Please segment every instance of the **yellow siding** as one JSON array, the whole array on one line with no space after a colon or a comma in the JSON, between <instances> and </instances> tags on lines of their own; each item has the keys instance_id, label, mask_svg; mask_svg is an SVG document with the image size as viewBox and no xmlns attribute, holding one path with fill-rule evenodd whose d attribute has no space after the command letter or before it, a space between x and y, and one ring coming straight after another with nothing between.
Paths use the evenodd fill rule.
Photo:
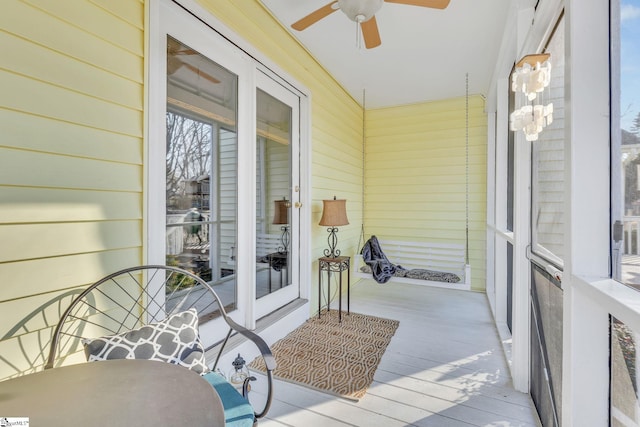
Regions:
<instances>
[{"instance_id":1,"label":"yellow siding","mask_svg":"<svg viewBox=\"0 0 640 427\"><path fill-rule=\"evenodd\" d=\"M120 135L115 139L112 132L41 116L35 116L29 112L21 112L2 109L0 113L0 127L3 131L2 145L40 153L47 152L67 155L75 157L92 158L124 163L141 164L142 160L142 152L139 136L132 136Z\"/></svg>"},{"instance_id":2,"label":"yellow siding","mask_svg":"<svg viewBox=\"0 0 640 427\"><path fill-rule=\"evenodd\" d=\"M0 16L0 44L4 47L0 64L0 127L0 243L0 310L3 314L0 331L0 379L41 368L48 345L52 326L59 320L62 296L118 268L140 263L142 250L142 200L144 3L130 0L112 1L69 0L61 3L43 0L3 0Z\"/></svg>"},{"instance_id":3,"label":"yellow siding","mask_svg":"<svg viewBox=\"0 0 640 427\"><path fill-rule=\"evenodd\" d=\"M366 115L365 234L391 240L465 243L466 217L466 113L464 97L442 101L367 111ZM486 120L483 98L476 96L469 99L469 248L472 271L472 289L485 290L486 158Z\"/></svg>"},{"instance_id":4,"label":"yellow siding","mask_svg":"<svg viewBox=\"0 0 640 427\"><path fill-rule=\"evenodd\" d=\"M140 21L136 31L137 37L133 38L128 41L130 47L126 49L110 41L109 37L120 37L113 35L108 35L104 38L89 32L72 24L73 20L67 19L67 14L73 14L73 7L60 8L59 15L53 14L19 0L3 0L0 18L0 28L14 36L23 38L35 44L43 46L64 56L92 65L96 68L103 69L130 80L141 83L144 79L142 54L136 53L144 43L143 32L143 20ZM95 14L94 21L98 25L99 20L106 20L108 24L113 20L126 22L126 15L114 15L104 10L99 15ZM136 5L140 12L140 19L143 19L143 4L132 1L128 1L132 6ZM3 64L12 64L11 58L4 58ZM92 3L88 0L75 0L76 3ZM21 62L28 61L28 58L19 58ZM75 76L81 80L84 76Z\"/></svg>"}]
</instances>

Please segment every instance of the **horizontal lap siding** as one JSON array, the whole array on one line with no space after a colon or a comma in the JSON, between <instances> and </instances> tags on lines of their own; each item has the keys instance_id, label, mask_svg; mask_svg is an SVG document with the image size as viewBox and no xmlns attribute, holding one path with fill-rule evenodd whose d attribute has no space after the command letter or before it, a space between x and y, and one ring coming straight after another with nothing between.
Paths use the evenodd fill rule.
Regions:
<instances>
[{"instance_id":1,"label":"horizontal lap siding","mask_svg":"<svg viewBox=\"0 0 640 427\"><path fill-rule=\"evenodd\" d=\"M0 289L0 310L4 319L0 334L0 379L41 368L48 347L52 325L56 323L71 292L118 268L140 263L142 251L143 130L144 2L135 0L71 0L63 2L44 0L3 0L0 16L0 43L4 48L0 63L0 208L0 275L3 285Z\"/></svg>"},{"instance_id":2,"label":"horizontal lap siding","mask_svg":"<svg viewBox=\"0 0 640 427\"><path fill-rule=\"evenodd\" d=\"M365 208L365 236L376 235L387 240L466 243L466 104L464 97L440 101L367 111L366 139ZM486 118L483 99L477 95L469 98L469 197L469 256L472 269L472 289L485 290L485 235L484 228L486 212Z\"/></svg>"}]
</instances>

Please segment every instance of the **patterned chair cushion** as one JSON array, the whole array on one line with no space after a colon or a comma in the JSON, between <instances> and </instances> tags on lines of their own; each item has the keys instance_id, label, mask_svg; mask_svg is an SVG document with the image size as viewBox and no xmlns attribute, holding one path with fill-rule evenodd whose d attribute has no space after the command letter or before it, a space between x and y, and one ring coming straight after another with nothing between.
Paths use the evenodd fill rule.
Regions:
<instances>
[{"instance_id":1,"label":"patterned chair cushion","mask_svg":"<svg viewBox=\"0 0 640 427\"><path fill-rule=\"evenodd\" d=\"M198 334L198 317L196 309L193 308L187 311L177 313L160 322L143 326L125 333L93 339L83 339L85 353L88 361L98 361L114 359L143 359L161 361L183 366L200 374L205 374L210 371L206 364L204 349Z\"/></svg>"}]
</instances>

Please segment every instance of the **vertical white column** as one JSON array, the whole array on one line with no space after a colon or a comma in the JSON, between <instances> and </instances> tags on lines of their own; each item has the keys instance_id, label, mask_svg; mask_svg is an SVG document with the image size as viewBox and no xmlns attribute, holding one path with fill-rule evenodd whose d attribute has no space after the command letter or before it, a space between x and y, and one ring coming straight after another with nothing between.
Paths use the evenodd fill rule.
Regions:
<instances>
[{"instance_id":1,"label":"vertical white column","mask_svg":"<svg viewBox=\"0 0 640 427\"><path fill-rule=\"evenodd\" d=\"M609 164L610 160L609 59L609 3L597 0L567 0L566 4L565 41L566 45L565 104L565 177L567 200L564 205L567 216L565 235L566 256L563 286L564 294L563 402L562 415L564 426L608 425L608 380L609 376L608 313L587 295L589 285L579 286L583 279L604 278L609 276L610 208L609 204L610 184Z\"/></svg>"}]
</instances>

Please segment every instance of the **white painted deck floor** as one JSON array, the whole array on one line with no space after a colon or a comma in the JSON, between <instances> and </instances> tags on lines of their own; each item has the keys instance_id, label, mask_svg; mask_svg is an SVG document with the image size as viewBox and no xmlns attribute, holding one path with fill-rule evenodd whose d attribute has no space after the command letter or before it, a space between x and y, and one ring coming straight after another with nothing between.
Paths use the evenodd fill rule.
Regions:
<instances>
[{"instance_id":1,"label":"white painted deck floor","mask_svg":"<svg viewBox=\"0 0 640 427\"><path fill-rule=\"evenodd\" d=\"M362 280L351 287L351 311L400 320L400 326L385 353L366 396L357 403L282 381L277 381L274 400L267 418L260 420L259 425L263 427L293 426L297 427L368 426L441 426L445 427L494 426L539 426L529 395L514 391L500 340L484 294L404 284L377 284L371 280Z\"/></svg>"}]
</instances>

